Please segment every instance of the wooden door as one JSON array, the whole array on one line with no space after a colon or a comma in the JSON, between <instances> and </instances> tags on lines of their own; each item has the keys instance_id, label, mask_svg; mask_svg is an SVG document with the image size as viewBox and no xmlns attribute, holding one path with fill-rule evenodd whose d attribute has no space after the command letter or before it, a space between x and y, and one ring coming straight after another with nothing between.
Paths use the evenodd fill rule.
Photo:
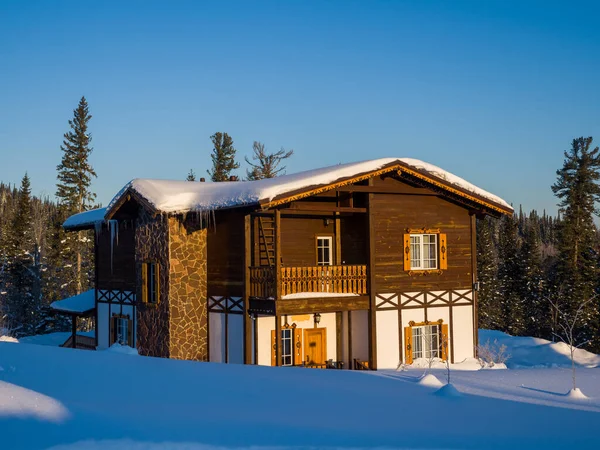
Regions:
<instances>
[{"instance_id":1,"label":"wooden door","mask_svg":"<svg viewBox=\"0 0 600 450\"><path fill-rule=\"evenodd\" d=\"M309 365L324 365L327 358L326 351L327 347L326 342L326 328L315 328L311 329L305 329L304 334L304 343L305 363Z\"/></svg>"}]
</instances>

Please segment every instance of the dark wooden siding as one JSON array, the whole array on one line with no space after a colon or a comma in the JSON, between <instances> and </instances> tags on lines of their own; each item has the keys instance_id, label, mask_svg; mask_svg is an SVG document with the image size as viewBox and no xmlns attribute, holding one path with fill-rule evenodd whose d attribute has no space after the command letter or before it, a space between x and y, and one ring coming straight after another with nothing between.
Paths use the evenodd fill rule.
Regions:
<instances>
[{"instance_id":1,"label":"dark wooden siding","mask_svg":"<svg viewBox=\"0 0 600 450\"><path fill-rule=\"evenodd\" d=\"M366 214L354 214L356 215L342 217L340 226L341 230L341 256L343 264L350 265L362 265L368 263L368 223Z\"/></svg>"},{"instance_id":2,"label":"dark wooden siding","mask_svg":"<svg viewBox=\"0 0 600 450\"><path fill-rule=\"evenodd\" d=\"M375 288L377 292L388 292L468 288L472 286L470 218L468 210L435 195L423 195L423 190L402 185L403 194L374 194L371 207L374 215L375 249ZM410 276L403 268L403 236L407 228L439 228L441 232L447 234L448 260L448 269L440 275L434 274L423 276ZM404 184L391 178L377 179L373 180L375 186L391 186Z\"/></svg>"},{"instance_id":3,"label":"dark wooden siding","mask_svg":"<svg viewBox=\"0 0 600 450\"><path fill-rule=\"evenodd\" d=\"M118 239L116 235L112 243L112 268L111 265L111 235L106 225L103 226L102 231L97 238L98 257L97 261L98 267L98 289L125 290L135 290L136 279L135 264L135 232L132 221L119 222Z\"/></svg>"},{"instance_id":4,"label":"dark wooden siding","mask_svg":"<svg viewBox=\"0 0 600 450\"><path fill-rule=\"evenodd\" d=\"M209 227L207 239L207 258L208 262L207 274L208 296L218 295L225 296L242 296L244 292L244 217L247 211L240 209L217 211L214 216L214 223Z\"/></svg>"},{"instance_id":5,"label":"dark wooden siding","mask_svg":"<svg viewBox=\"0 0 600 450\"><path fill-rule=\"evenodd\" d=\"M316 244L316 236L320 235L333 237L333 242L335 248L335 226L333 216L329 221L329 225L325 225L325 218L295 217L282 217L281 222L281 233L282 261L284 267L313 266L317 265ZM333 254L335 260L335 249L334 247Z\"/></svg>"}]
</instances>

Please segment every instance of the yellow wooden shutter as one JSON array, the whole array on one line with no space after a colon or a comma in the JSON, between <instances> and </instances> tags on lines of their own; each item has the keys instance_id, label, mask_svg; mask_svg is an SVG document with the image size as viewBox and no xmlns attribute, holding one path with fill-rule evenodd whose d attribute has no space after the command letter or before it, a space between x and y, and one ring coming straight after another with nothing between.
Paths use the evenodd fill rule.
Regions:
<instances>
[{"instance_id":1,"label":"yellow wooden shutter","mask_svg":"<svg viewBox=\"0 0 600 450\"><path fill-rule=\"evenodd\" d=\"M412 364L413 360L412 349L412 327L405 327L404 329L405 351L405 364Z\"/></svg>"},{"instance_id":2,"label":"yellow wooden shutter","mask_svg":"<svg viewBox=\"0 0 600 450\"><path fill-rule=\"evenodd\" d=\"M442 360L447 360L448 358L449 344L448 325L446 324L442 324L441 327L442 336L441 343L441 354Z\"/></svg>"},{"instance_id":3,"label":"yellow wooden shutter","mask_svg":"<svg viewBox=\"0 0 600 450\"><path fill-rule=\"evenodd\" d=\"M271 334L271 366L276 366L277 364L276 351L277 346L276 331L272 329Z\"/></svg>"},{"instance_id":4,"label":"yellow wooden shutter","mask_svg":"<svg viewBox=\"0 0 600 450\"><path fill-rule=\"evenodd\" d=\"M157 263L155 263L154 266L154 282L155 298L155 302L157 305L160 301L160 272L159 267L161 266Z\"/></svg>"},{"instance_id":5,"label":"yellow wooden shutter","mask_svg":"<svg viewBox=\"0 0 600 450\"><path fill-rule=\"evenodd\" d=\"M142 269L141 267L142 273L142 277L141 275L142 281L142 302L146 302L148 301L147 282L147 272L148 264L146 263L142 263Z\"/></svg>"},{"instance_id":6,"label":"yellow wooden shutter","mask_svg":"<svg viewBox=\"0 0 600 450\"><path fill-rule=\"evenodd\" d=\"M447 239L446 234L442 233L438 234L439 242L439 269L444 270L448 269L447 252Z\"/></svg>"},{"instance_id":7,"label":"yellow wooden shutter","mask_svg":"<svg viewBox=\"0 0 600 450\"><path fill-rule=\"evenodd\" d=\"M404 234L404 244L403 248L404 260L404 270L408 272L411 268L411 254L410 250L411 246L410 245L411 241L410 238L410 234Z\"/></svg>"},{"instance_id":8,"label":"yellow wooden shutter","mask_svg":"<svg viewBox=\"0 0 600 450\"><path fill-rule=\"evenodd\" d=\"M303 361L302 342L302 329L296 328L293 330L294 342L294 365L302 365Z\"/></svg>"}]
</instances>

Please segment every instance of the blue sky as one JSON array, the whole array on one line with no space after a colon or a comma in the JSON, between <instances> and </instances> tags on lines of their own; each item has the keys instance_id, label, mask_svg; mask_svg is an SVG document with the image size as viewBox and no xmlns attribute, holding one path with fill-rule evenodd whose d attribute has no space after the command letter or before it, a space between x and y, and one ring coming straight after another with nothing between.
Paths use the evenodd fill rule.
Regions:
<instances>
[{"instance_id":1,"label":"blue sky","mask_svg":"<svg viewBox=\"0 0 600 450\"><path fill-rule=\"evenodd\" d=\"M35 194L54 195L61 140L79 98L85 94L90 105L94 152L91 159L98 175L93 188L104 205L130 178L143 177L183 179L191 167L202 177L210 166L211 133L225 131L233 137L240 159L250 154L253 140L263 141L269 149L292 148L297 152L288 166L289 173L331 164L389 156L412 157L434 163L518 205L556 212L556 201L549 189L573 137L592 135L600 145L600 7L593 2L557 1L279 1L269 2L119 1L0 1L0 180L15 183L28 170Z\"/></svg>"}]
</instances>

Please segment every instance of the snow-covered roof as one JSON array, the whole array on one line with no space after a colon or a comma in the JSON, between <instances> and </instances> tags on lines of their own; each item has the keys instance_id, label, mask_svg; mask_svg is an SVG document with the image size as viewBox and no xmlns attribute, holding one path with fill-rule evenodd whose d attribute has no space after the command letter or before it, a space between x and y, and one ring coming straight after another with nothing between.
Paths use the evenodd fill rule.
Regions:
<instances>
[{"instance_id":1,"label":"snow-covered roof","mask_svg":"<svg viewBox=\"0 0 600 450\"><path fill-rule=\"evenodd\" d=\"M107 208L99 208L72 215L64 222L63 226L65 229L74 228L93 227L97 223L103 221L106 213Z\"/></svg>"},{"instance_id":2,"label":"snow-covered roof","mask_svg":"<svg viewBox=\"0 0 600 450\"><path fill-rule=\"evenodd\" d=\"M511 212L512 208L508 203L499 197L484 190L453 174L431 164L413 158L384 158L360 162L336 165L263 180L222 182L218 183L152 179L134 179L124 186L111 201L107 207L89 211L72 216L63 224L65 228L80 228L89 227L111 216L123 201L124 195L130 192L138 196L157 212L178 214L196 211L204 211L267 203L295 192L317 188L380 170L410 169L419 175L426 177L426 181L434 180L444 187L451 187L497 205L504 212Z\"/></svg>"},{"instance_id":3,"label":"snow-covered roof","mask_svg":"<svg viewBox=\"0 0 600 450\"><path fill-rule=\"evenodd\" d=\"M512 211L512 207L504 200L436 166L419 160L407 158L385 158L333 166L286 175L275 178L252 181L242 181L211 183L152 179L135 179L128 183L113 199L107 207L109 212L119 203L124 192L133 191L143 198L157 211L168 213L184 213L192 211L202 211L241 206L268 202L280 196L303 189L331 184L340 180L375 171L399 163L427 175L435 177L462 190L467 191Z\"/></svg>"},{"instance_id":4,"label":"snow-covered roof","mask_svg":"<svg viewBox=\"0 0 600 450\"><path fill-rule=\"evenodd\" d=\"M75 296L51 303L50 307L55 310L62 312L81 314L91 311L95 308L95 296L94 289L92 289Z\"/></svg>"}]
</instances>

